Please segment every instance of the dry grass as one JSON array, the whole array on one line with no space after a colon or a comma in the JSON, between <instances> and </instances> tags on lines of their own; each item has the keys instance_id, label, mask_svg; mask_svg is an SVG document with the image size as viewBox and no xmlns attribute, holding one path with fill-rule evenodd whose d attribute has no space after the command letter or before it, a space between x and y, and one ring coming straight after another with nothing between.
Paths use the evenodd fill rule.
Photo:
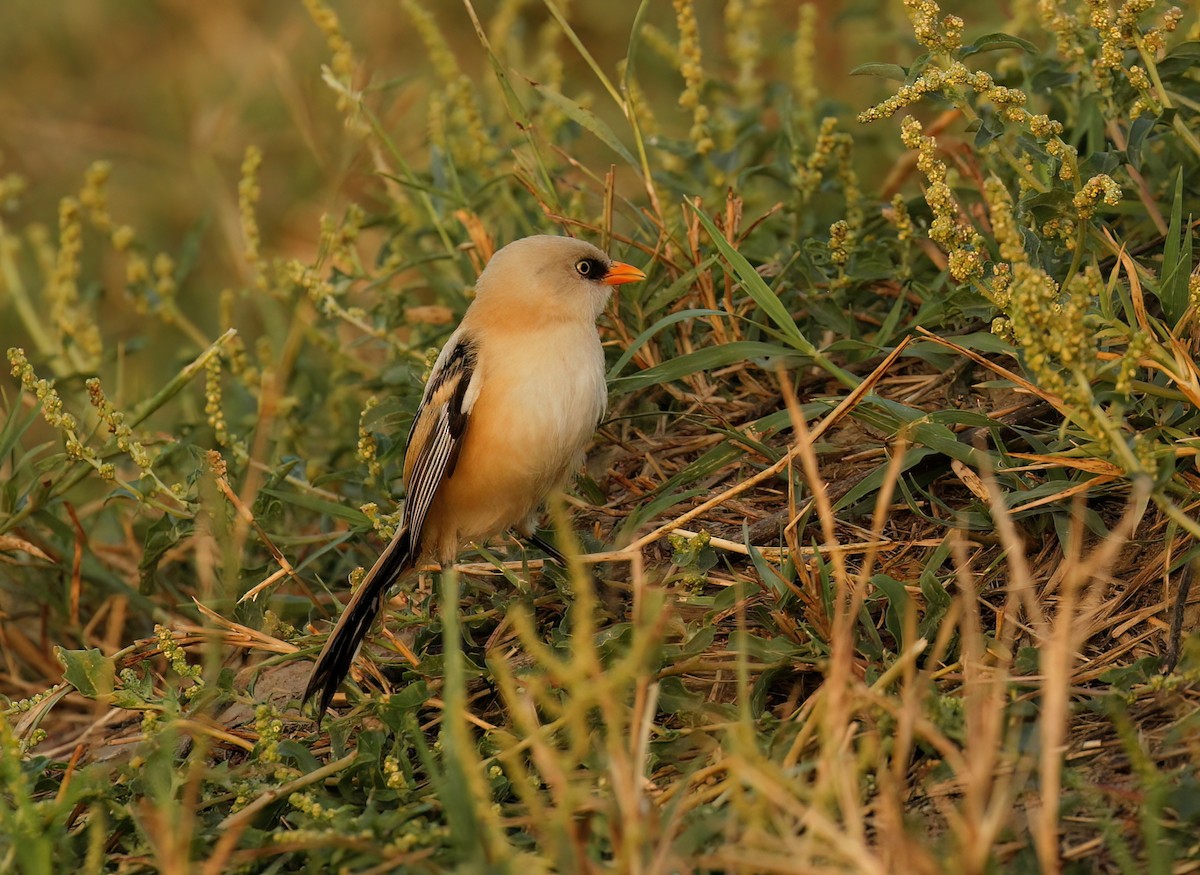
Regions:
<instances>
[{"instance_id":1,"label":"dry grass","mask_svg":"<svg viewBox=\"0 0 1200 875\"><path fill-rule=\"evenodd\" d=\"M688 4L628 11L629 50L593 34L591 12L464 5L480 43L465 44L412 2L402 11L431 59L421 80L373 76L324 6L306 4L331 50L325 78L347 129L343 166L376 173L360 203L315 225L297 258L271 254L272 222L259 223L261 192L288 164L244 150L242 182L221 213L237 288L216 302L207 272L189 273L187 248L164 263L153 235L117 232L122 216L94 172L50 239L2 226L0 305L15 316L13 368L25 391L0 393L0 688L0 868L138 872L495 870L661 872L1194 872L1200 855L1200 654L1195 633L1200 595L1187 588L1197 546L1194 430L1200 425L1192 235L1196 154L1176 123L1199 104L1187 41L1139 54L1180 106L1150 130L1131 117L1139 93L1063 56L1038 20L1008 22L1039 42L984 35L963 49L950 22L909 9L925 57L899 72L912 84L997 48L989 86L923 91L933 110L902 152L872 140L816 89L814 19L801 17L799 51L775 39L763 4L729 4L722 52L694 40ZM550 514L572 560L561 570L506 542L476 546L450 574L428 572L396 595L323 728L299 712L297 699L351 574L388 530L392 479L430 350L444 340L479 268L504 239L544 229L583 235L646 267L651 281L605 316L612 403L576 492ZM1001 118L1000 79L1069 128L1070 162L1031 117ZM120 332L127 323L169 347L131 390L123 374L145 361ZM131 311L115 321L89 288L121 289ZM416 101L427 107L428 144L409 141ZM1083 111L1102 104L1117 156ZM1029 295L1039 273L1056 286L1051 299ZM1071 35L1095 55L1102 32ZM837 93L865 105L859 82Z\"/></svg>"}]
</instances>

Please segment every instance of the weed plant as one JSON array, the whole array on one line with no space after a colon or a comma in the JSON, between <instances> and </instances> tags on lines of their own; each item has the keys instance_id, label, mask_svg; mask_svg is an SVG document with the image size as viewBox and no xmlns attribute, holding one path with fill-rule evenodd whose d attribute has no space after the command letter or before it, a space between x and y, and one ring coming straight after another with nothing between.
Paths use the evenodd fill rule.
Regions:
<instances>
[{"instance_id":1,"label":"weed plant","mask_svg":"<svg viewBox=\"0 0 1200 875\"><path fill-rule=\"evenodd\" d=\"M993 32L924 0L891 0L873 21L898 28L896 55L851 71L879 81L873 106L827 97L818 58L828 5L726 2L720 28L704 34L692 0L612 7L631 36L619 64L601 63L567 4L397 4L427 56L423 149L411 148L412 83L375 72L387 59L359 57L331 6L304 0L330 51L322 75L376 184L322 222L317 252L289 258L258 230L262 152L247 143L237 191L245 269L224 287L194 284L195 244L160 253L108 206L121 172L97 162L48 228L24 215L25 179L0 176L0 320L13 378L0 391L0 870L21 872L546 871L575 872L1188 872L1200 861L1200 646L1188 584L1197 553L1200 279L1194 236L1200 209L1200 17L1152 0L1020 0ZM543 231L583 236L647 270L650 281L619 297L605 320L611 406L575 492L551 514L572 560L557 570L511 542L478 545L443 575L427 572L389 601L384 620L323 727L298 711L298 695L343 597L393 529L404 436L433 357L468 303L478 270L504 241ZM125 386L145 337L172 338L154 391L132 397ZM100 265L118 264L123 283L102 285Z\"/></svg>"}]
</instances>

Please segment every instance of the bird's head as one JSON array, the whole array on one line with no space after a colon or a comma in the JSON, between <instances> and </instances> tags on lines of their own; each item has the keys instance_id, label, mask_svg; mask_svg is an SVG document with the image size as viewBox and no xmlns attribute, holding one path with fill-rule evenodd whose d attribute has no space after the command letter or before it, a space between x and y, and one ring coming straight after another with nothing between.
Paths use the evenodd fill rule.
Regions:
<instances>
[{"instance_id":1,"label":"bird's head","mask_svg":"<svg viewBox=\"0 0 1200 875\"><path fill-rule=\"evenodd\" d=\"M542 235L523 238L508 244L495 253L479 278L476 288L476 301L489 306L518 308L525 312L532 311L542 321L594 320L602 313L615 286L644 279L645 275L640 269L611 259L600 249L582 240L559 236Z\"/></svg>"}]
</instances>

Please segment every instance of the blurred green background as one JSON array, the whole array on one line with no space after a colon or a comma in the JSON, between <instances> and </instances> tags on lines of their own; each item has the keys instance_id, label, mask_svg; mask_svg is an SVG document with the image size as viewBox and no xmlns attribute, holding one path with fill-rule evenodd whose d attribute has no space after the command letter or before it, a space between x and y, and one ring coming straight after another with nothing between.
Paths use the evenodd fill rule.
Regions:
<instances>
[{"instance_id":1,"label":"blurred green background","mask_svg":"<svg viewBox=\"0 0 1200 875\"><path fill-rule=\"evenodd\" d=\"M329 57L325 42L300 0L268 0L252 3L101 0L68 6L30 0L8 0L0 14L0 172L24 175L31 186L18 216L6 216L16 227L31 219L54 224L58 198L77 191L85 169L98 158L112 162L111 205L115 222L133 225L148 249L174 251L188 235L198 236L201 258L179 294L184 310L206 330L215 330L213 307L194 305L244 274L237 207L238 168L248 144L264 150L259 218L265 244L276 254L304 259L315 249L320 214L337 210L350 198L369 206L377 182L359 145L344 135L343 117L318 72ZM382 122L417 167L425 163L425 97L431 82L428 57L403 9L396 3L333 3L361 64L359 82L383 90ZM858 110L885 90L879 81L845 76L859 62L908 56L911 36L899 4L819 2L822 92ZM614 0L602 4L562 3L579 35L608 71L624 56L639 0ZM675 105L683 83L677 70L657 51L642 52L641 77L661 120L686 131L689 117ZM462 4L445 0L424 6L436 15L461 67L474 77L486 64ZM549 15L541 3L505 4L481 0L475 6L486 23L501 5L520 6L516 31L529 46L507 46L517 60L524 49L533 54ZM703 41L720 41L725 3L697 3ZM670 2L649 3L645 21L674 38L674 18ZM794 32L771 30L766 63L787 63ZM554 31L569 81L587 81L581 57ZM776 2L764 20L795 21L794 4ZM860 169L868 186L886 165L867 160ZM23 341L6 316L4 345ZM886 129L863 130L868 142L881 137L896 149ZM596 100L595 109L601 116L613 112L609 100ZM787 69L765 71L787 80ZM538 65L516 62L522 73ZM985 25L975 10L972 27ZM580 146L597 149L588 137Z\"/></svg>"},{"instance_id":2,"label":"blurred green background","mask_svg":"<svg viewBox=\"0 0 1200 875\"><path fill-rule=\"evenodd\" d=\"M461 816L486 824L500 811L536 832L542 870L571 871L559 849L650 851L659 829L683 861L711 850L710 872L766 847L787 871L829 871L840 842L881 871L969 871L1048 871L1031 853L1057 854L1060 833L1082 860L1105 841L1111 861L1195 855L1196 797L1196 655L1160 679L1170 566L1195 553L1193 434L1197 434L1196 303L1187 293L1197 156L1175 129L1200 103L1189 52L1168 60L1190 112L1140 123L1140 158L1110 147L1107 130L1134 131L1133 89L1063 72L1062 48L1033 16L1036 0L942 7L966 17L965 41L1004 29L998 52L918 46L901 0L815 1L815 84L793 71L800 3L694 2L719 147L681 105L681 25L669 0L556 0L565 28L540 0L474 3L539 131L524 140L460 0L335 1L365 100L340 102L320 72L339 57L306 1L17 3L0 6L0 182L19 174L30 190L0 205L12 271L0 277L0 348L27 345L1 395L0 501L7 551L31 557L1 566L0 713L0 871L9 846L61 860L116 851L149 870L233 839L211 867L315 849L332 862L394 860L418 844L441 868L481 852L475 826L446 838ZM812 450L840 493L819 534L797 466L694 521L708 535L776 548L780 563L659 539L645 567L614 565L634 609L592 637L571 584L544 574L539 590L485 575L448 595L468 624L421 583L388 616L421 663L375 648L390 696L347 697L352 709L327 736L293 709L300 682L353 568L373 562L408 424L430 357L464 307L483 252L531 230L613 235L614 254L635 253L652 278L619 300L603 329L616 359L613 402L573 524L599 549L663 523L725 483L742 483L793 446L775 364L791 363L806 417L837 423ZM898 90L895 81L848 75L860 63L915 64L938 73L952 56L1029 93L1031 110L1052 114L1086 170L1063 174L1027 118L975 135L968 118L997 119L995 95L928 96L908 111L926 127L925 168L900 144L898 119L860 125L857 113ZM523 762L526 703L489 659L511 647L572 727L550 761L576 795L517 804L503 773L468 791L459 776L484 774L462 717L472 709L500 730L477 736ZM1081 613L1059 572L1079 555L1068 497L1093 490L1087 526L1102 533L1153 464L1165 515L1103 577L1131 579L1120 598ZM1006 498L1016 497L1041 601L1030 610L1031 577L1011 570L974 468L999 471ZM632 53L642 94L631 100L661 204L651 207L631 150L641 146L568 33L612 80ZM97 160L108 161L111 225L136 229L131 251L84 204L59 233L58 211ZM652 793L614 808L614 754L643 733L632 761L654 761ZM139 464L83 379L95 373L117 409L154 411L133 436L150 447L153 464ZM743 93L728 20L750 8L761 12L763 42ZM1055 296L1030 293L1079 276L1092 267L1086 344ZM919 327L955 337L982 365L974 370L931 342L913 343L894 369L881 356ZM797 560L801 541L847 539L869 557L860 565ZM989 288L955 279L947 269L947 251L995 254ZM226 829L245 801L288 798L241 838ZM1024 403L1062 386L1060 367L1097 392L1065 406ZM1098 216L1081 185L1104 167L1122 180ZM566 684L541 649L545 643L597 669ZM1145 301L1191 309L1150 337ZM229 326L237 330L201 374L180 371ZM430 108L469 120L474 106L485 123L446 135ZM90 358L76 354L77 316L104 341ZM63 763L84 742L131 758ZM882 553L863 522L879 500L878 531L904 548ZM1026 297L992 302L1016 262ZM298 798L307 811L280 788L300 775L322 778ZM953 248L926 232L939 220L964 233ZM317 829L280 852L279 825ZM459 639L470 643L471 708L453 703L468 690ZM216 745L178 746L179 730L209 732ZM168 274L126 282L135 258ZM93 471L78 460L85 442L111 464ZM409 319L410 304L437 304L443 319ZM1091 32L1074 42L1086 66L1101 41ZM1147 366L1147 355L1184 362L1180 376ZM977 578L953 565L969 536ZM997 454L976 465L982 428L994 436ZM119 691L120 724L94 722ZM1041 782L1065 745L1064 781ZM30 284L19 320L10 275ZM1008 341L986 327L1008 305ZM861 612L839 613L849 592L866 593ZM214 775L197 798L179 777ZM480 100L454 100L463 72ZM873 397L845 395L869 371ZM1153 227L1153 211L1175 216L1171 233ZM269 596L235 605L235 596L262 585ZM257 173L242 171L250 147L264 156ZM53 343L29 343L44 315ZM350 732L364 756L339 761ZM384 766L413 760L405 784ZM380 129L363 137L361 102ZM1113 268L1121 246L1142 264ZM428 753L438 724L452 743ZM835 116L841 147L819 125Z\"/></svg>"}]
</instances>

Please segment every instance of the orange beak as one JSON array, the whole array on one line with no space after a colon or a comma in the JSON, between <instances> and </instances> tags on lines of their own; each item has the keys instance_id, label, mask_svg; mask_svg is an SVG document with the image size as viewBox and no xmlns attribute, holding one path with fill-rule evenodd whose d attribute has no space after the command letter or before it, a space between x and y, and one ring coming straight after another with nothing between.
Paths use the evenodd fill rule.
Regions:
<instances>
[{"instance_id":1,"label":"orange beak","mask_svg":"<svg viewBox=\"0 0 1200 875\"><path fill-rule=\"evenodd\" d=\"M608 271L601 282L607 285L614 286L643 280L647 277L642 270L628 264L614 261L610 266Z\"/></svg>"}]
</instances>

